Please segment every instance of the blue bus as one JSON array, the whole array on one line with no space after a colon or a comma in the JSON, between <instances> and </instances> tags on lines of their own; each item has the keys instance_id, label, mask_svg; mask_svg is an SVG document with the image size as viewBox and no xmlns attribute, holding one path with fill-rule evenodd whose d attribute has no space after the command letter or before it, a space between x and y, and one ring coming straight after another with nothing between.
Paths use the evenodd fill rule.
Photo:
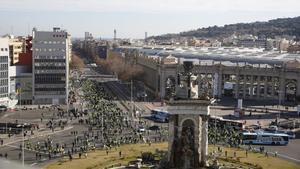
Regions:
<instances>
[{"instance_id":1,"label":"blue bus","mask_svg":"<svg viewBox=\"0 0 300 169\"><path fill-rule=\"evenodd\" d=\"M169 116L168 112L163 110L157 109L152 109L151 112L151 118L155 121L165 123L169 122Z\"/></svg>"},{"instance_id":2,"label":"blue bus","mask_svg":"<svg viewBox=\"0 0 300 169\"><path fill-rule=\"evenodd\" d=\"M289 142L289 137L287 134L277 133L269 133L258 131L260 132L243 132L242 135L242 142L245 144L250 144L267 145L287 145Z\"/></svg>"}]
</instances>

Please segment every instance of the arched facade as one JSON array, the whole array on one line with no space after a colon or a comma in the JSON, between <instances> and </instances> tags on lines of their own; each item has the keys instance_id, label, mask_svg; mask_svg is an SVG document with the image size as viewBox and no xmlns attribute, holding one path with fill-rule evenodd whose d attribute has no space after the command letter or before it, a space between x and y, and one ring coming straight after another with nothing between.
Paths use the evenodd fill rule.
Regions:
<instances>
[{"instance_id":1,"label":"arched facade","mask_svg":"<svg viewBox=\"0 0 300 169\"><path fill-rule=\"evenodd\" d=\"M284 71L273 68L265 68L243 67L227 67L220 65L195 65L193 72L196 75L198 75L198 79L199 95L201 95L201 90L205 90L219 98L225 97L240 98L244 99L267 100L272 100L278 103L278 101L282 103L289 102L294 102L296 97L300 95L300 85L300 69L291 71ZM165 78L160 82L166 82L168 77L176 77L176 73L182 72L182 65L171 65L173 66L166 65L162 65L160 75L161 73L161 78ZM164 98L166 93L166 85L161 83L161 98Z\"/></svg>"}]
</instances>

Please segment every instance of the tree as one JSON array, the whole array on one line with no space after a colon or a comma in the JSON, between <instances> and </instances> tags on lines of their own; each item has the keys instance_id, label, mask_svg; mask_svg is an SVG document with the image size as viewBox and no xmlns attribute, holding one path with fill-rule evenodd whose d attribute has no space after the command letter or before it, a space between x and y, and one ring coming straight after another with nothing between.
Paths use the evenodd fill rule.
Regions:
<instances>
[{"instance_id":1,"label":"tree","mask_svg":"<svg viewBox=\"0 0 300 169\"><path fill-rule=\"evenodd\" d=\"M77 54L73 53L72 52L70 67L70 69L75 69L82 70L85 66L84 62Z\"/></svg>"}]
</instances>

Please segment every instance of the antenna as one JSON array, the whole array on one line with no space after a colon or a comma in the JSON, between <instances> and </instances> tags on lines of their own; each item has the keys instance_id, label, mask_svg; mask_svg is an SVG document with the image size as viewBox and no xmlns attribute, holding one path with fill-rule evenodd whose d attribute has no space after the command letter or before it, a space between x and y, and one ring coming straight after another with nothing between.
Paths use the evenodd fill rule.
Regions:
<instances>
[{"instance_id":1,"label":"antenna","mask_svg":"<svg viewBox=\"0 0 300 169\"><path fill-rule=\"evenodd\" d=\"M28 28L27 32L28 36L30 35L30 23L27 23L27 28L28 26L27 30Z\"/></svg>"},{"instance_id":2,"label":"antenna","mask_svg":"<svg viewBox=\"0 0 300 169\"><path fill-rule=\"evenodd\" d=\"M11 33L13 36L13 26L11 26Z\"/></svg>"}]
</instances>

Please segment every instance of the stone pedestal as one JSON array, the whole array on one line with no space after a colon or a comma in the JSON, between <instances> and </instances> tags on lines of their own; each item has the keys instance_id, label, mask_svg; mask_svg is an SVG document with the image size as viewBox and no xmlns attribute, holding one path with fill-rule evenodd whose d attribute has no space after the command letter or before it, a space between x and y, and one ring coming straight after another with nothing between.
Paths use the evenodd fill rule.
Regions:
<instances>
[{"instance_id":1,"label":"stone pedestal","mask_svg":"<svg viewBox=\"0 0 300 169\"><path fill-rule=\"evenodd\" d=\"M208 124L209 106L214 100L192 100L177 100L167 101L167 109L170 114L169 127L169 147L168 156L169 164L170 168L191 169L198 168L202 166L206 163L207 158L208 140Z\"/></svg>"}]
</instances>

